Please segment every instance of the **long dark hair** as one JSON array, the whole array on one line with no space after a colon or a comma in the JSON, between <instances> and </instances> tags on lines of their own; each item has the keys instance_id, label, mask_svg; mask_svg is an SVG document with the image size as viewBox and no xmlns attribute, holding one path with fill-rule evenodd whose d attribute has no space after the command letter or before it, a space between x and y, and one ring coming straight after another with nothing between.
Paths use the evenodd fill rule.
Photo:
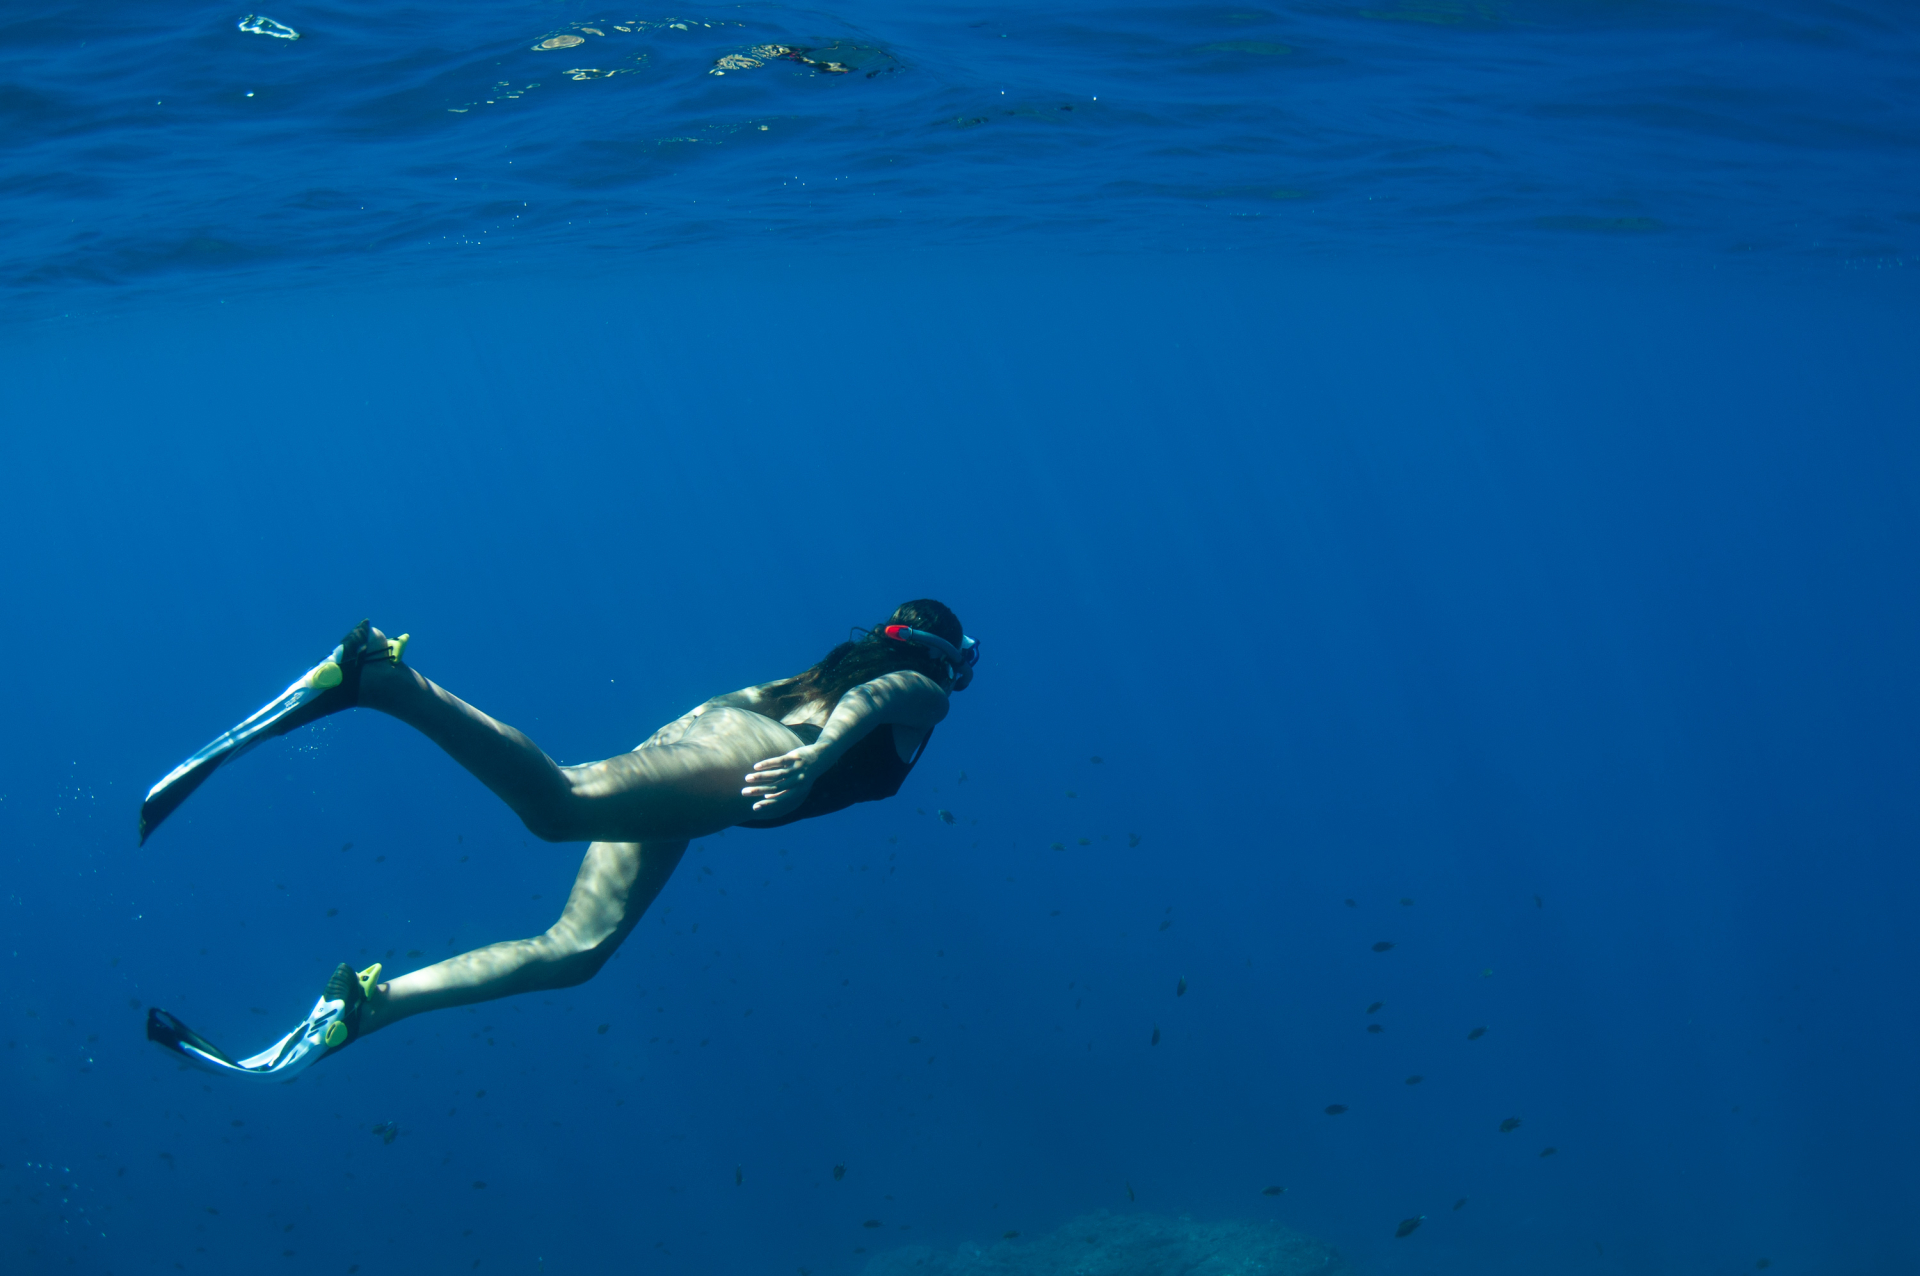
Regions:
<instances>
[{"instance_id":1,"label":"long dark hair","mask_svg":"<svg viewBox=\"0 0 1920 1276\"><path fill-rule=\"evenodd\" d=\"M888 640L881 631L888 624L904 625L937 635L957 647L965 635L960 619L948 606L934 599L918 599L900 605L885 622L857 641L840 642L810 669L774 689L782 714L811 700L823 703L830 711L849 689L890 673L908 670L919 671L940 684L950 676L947 661L925 647Z\"/></svg>"}]
</instances>

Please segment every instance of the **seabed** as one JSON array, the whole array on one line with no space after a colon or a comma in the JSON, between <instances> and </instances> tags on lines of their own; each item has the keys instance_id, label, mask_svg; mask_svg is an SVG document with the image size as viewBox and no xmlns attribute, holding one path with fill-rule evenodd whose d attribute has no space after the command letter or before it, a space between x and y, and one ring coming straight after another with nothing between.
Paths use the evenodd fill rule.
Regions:
<instances>
[{"instance_id":1,"label":"seabed","mask_svg":"<svg viewBox=\"0 0 1920 1276\"><path fill-rule=\"evenodd\" d=\"M1147 1214L1116 1215L1104 1212L1075 1219L1048 1236L1003 1238L989 1244L967 1243L947 1252L924 1245L908 1246L872 1257L863 1276L1089 1276L1348 1276L1353 1271L1334 1248L1277 1224L1262 1222L1205 1222Z\"/></svg>"}]
</instances>

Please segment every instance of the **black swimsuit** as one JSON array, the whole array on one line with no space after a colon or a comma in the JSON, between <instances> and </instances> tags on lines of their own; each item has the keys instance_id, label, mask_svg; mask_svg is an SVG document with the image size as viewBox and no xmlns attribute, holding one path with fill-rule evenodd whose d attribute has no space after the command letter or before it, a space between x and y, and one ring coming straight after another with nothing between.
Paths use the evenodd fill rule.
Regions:
<instances>
[{"instance_id":1,"label":"black swimsuit","mask_svg":"<svg viewBox=\"0 0 1920 1276\"><path fill-rule=\"evenodd\" d=\"M900 759L890 724L881 724L847 750L814 784L801 805L792 813L776 818L740 821L742 827L771 828L838 811L856 803L881 800L895 796L932 737L930 729L911 760ZM804 725L798 728L790 727L805 740ZM818 727L810 732L817 739Z\"/></svg>"}]
</instances>

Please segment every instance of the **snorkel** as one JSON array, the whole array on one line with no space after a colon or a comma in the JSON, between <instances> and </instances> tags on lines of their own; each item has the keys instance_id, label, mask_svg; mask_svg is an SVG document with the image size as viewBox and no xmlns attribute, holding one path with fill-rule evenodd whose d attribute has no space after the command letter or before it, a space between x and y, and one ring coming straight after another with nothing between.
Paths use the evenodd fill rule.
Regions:
<instances>
[{"instance_id":1,"label":"snorkel","mask_svg":"<svg viewBox=\"0 0 1920 1276\"><path fill-rule=\"evenodd\" d=\"M979 656L978 646L974 639L963 634L961 644L957 647L937 635L905 625L890 624L882 627L881 632L888 640L925 647L933 652L948 664L954 691L964 690L970 684Z\"/></svg>"}]
</instances>

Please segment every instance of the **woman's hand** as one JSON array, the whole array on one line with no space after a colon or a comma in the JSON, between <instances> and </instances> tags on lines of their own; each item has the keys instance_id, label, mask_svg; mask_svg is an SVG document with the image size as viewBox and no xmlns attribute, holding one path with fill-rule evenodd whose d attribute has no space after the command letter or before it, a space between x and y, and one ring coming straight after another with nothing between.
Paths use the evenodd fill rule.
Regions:
<instances>
[{"instance_id":1,"label":"woman's hand","mask_svg":"<svg viewBox=\"0 0 1920 1276\"><path fill-rule=\"evenodd\" d=\"M805 745L780 756L759 761L746 777L742 795L756 798L751 810L757 815L789 813L803 801L817 775L815 769L820 753L817 745Z\"/></svg>"}]
</instances>

